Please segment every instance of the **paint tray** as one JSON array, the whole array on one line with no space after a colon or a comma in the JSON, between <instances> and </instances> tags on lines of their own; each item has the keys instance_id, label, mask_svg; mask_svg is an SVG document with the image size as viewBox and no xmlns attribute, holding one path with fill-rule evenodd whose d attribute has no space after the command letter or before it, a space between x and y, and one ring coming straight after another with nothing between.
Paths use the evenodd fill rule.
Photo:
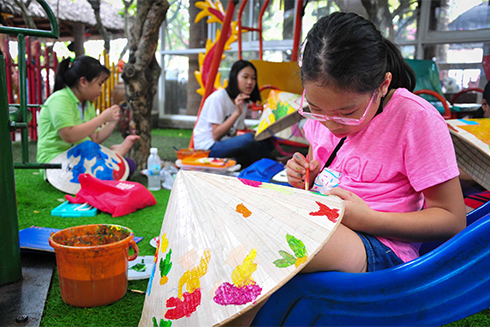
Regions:
<instances>
[{"instance_id":1,"label":"paint tray","mask_svg":"<svg viewBox=\"0 0 490 327\"><path fill-rule=\"evenodd\" d=\"M68 218L89 217L94 217L97 213L97 208L91 206L87 203L81 204L70 203L68 200L63 203L51 211L51 215L61 217Z\"/></svg>"},{"instance_id":2,"label":"paint tray","mask_svg":"<svg viewBox=\"0 0 490 327\"><path fill-rule=\"evenodd\" d=\"M175 166L183 170L198 171L218 174L227 175L234 175L237 171L241 169L241 165L237 164L235 160L228 159L210 158L192 158L180 159L176 159Z\"/></svg>"}]
</instances>

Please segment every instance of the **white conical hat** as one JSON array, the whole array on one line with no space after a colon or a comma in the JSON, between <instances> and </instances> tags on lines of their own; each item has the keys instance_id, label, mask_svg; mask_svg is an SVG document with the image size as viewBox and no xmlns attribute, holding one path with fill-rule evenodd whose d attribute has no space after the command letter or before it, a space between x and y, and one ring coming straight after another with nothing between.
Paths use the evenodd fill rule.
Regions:
<instances>
[{"instance_id":1,"label":"white conical hat","mask_svg":"<svg viewBox=\"0 0 490 327\"><path fill-rule=\"evenodd\" d=\"M344 210L343 202L336 196L324 196L299 189L214 174L181 170L175 179L159 237L161 241L155 255L156 265L149 282L143 311L139 326L166 325L162 322L171 320L172 326L211 326L223 324L242 314L267 297L298 273L324 245L340 223Z\"/></svg>"},{"instance_id":2,"label":"white conical hat","mask_svg":"<svg viewBox=\"0 0 490 327\"><path fill-rule=\"evenodd\" d=\"M66 193L72 194L76 194L81 188L78 178L79 174L88 174L103 180L126 180L129 174L129 166L124 158L104 146L91 141L85 141L71 148L60 154L50 161L50 163L61 163L61 169L46 169L46 176L48 181L56 188Z\"/></svg>"}]
</instances>

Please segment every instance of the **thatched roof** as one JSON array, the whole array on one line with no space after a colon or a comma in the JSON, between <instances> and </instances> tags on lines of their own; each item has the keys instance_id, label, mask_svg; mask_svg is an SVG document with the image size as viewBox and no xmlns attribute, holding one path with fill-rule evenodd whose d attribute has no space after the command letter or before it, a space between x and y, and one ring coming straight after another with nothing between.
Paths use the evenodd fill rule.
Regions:
<instances>
[{"instance_id":1,"label":"thatched roof","mask_svg":"<svg viewBox=\"0 0 490 327\"><path fill-rule=\"evenodd\" d=\"M83 23L86 27L93 38L100 38L99 34L96 27L96 21L94 12L87 0L45 0L59 21L60 38L65 39L69 39L73 37L73 23ZM101 0L100 14L102 22L108 31L112 33L114 37L124 37L124 18L119 14L119 10L110 4ZM20 9L13 0L0 0L0 12L12 14L14 17L5 19L8 25L18 27L25 27L25 23ZM33 17L35 23L38 29L50 30L49 22L43 9L35 0L30 2L28 9L29 16ZM22 0L25 4L27 0Z\"/></svg>"}]
</instances>

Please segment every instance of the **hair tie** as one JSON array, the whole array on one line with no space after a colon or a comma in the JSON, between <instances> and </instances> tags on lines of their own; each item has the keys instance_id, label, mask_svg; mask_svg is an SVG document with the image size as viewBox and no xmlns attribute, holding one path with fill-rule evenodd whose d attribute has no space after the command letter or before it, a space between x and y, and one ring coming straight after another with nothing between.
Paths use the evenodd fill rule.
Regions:
<instances>
[{"instance_id":1,"label":"hair tie","mask_svg":"<svg viewBox=\"0 0 490 327\"><path fill-rule=\"evenodd\" d=\"M303 57L306 45L308 41L308 39L306 38L303 44L301 49L300 56L298 63L299 67L302 67L303 61Z\"/></svg>"}]
</instances>

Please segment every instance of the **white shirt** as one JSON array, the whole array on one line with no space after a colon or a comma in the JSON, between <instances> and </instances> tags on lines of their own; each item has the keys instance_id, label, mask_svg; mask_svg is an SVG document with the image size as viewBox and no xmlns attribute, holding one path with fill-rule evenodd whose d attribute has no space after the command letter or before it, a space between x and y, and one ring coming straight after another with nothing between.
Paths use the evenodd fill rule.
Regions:
<instances>
[{"instance_id":1,"label":"white shirt","mask_svg":"<svg viewBox=\"0 0 490 327\"><path fill-rule=\"evenodd\" d=\"M236 109L235 103L233 101L228 95L225 89L219 89L211 94L205 101L196 125L193 132L194 148L207 150L211 148L216 141L213 139L212 132L212 124L222 124ZM220 141L225 140L235 135L237 130L246 128L244 123L247 109L247 104L244 102L241 114L236 121L228 134L223 136Z\"/></svg>"}]
</instances>

